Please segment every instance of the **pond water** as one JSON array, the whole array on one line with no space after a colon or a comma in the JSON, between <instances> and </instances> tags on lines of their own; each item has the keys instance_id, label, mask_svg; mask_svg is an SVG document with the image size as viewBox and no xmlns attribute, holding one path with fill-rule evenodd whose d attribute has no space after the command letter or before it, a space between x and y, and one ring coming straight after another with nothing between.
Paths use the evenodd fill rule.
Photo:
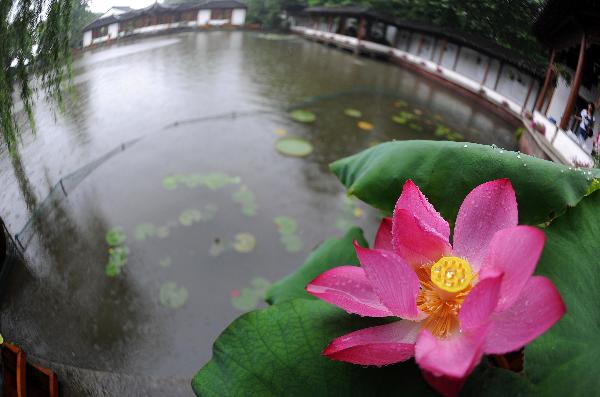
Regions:
<instances>
[{"instance_id":1,"label":"pond water","mask_svg":"<svg viewBox=\"0 0 600 397\"><path fill-rule=\"evenodd\" d=\"M190 395L190 378L211 356L211 343L234 317L259 306L265 290L273 282L293 271L319 242L354 225L362 226L371 241L381 215L345 195L341 186L328 171L329 162L390 139L457 139L514 148L513 126L468 99L406 70L293 37L236 32L187 33L132 41L84 53L74 63L74 100L62 114L53 114L42 100L36 108L37 134L26 133L18 156L0 155L0 215L26 245L27 264L13 269L0 309L1 332L7 340L18 343L31 355L59 371L66 395ZM301 109L315 120L306 124L293 120L288 112ZM292 148L306 157L287 156L280 151ZM278 139L298 136L302 141L283 142L275 149ZM85 167L116 148L115 154Z\"/></svg>"}]
</instances>

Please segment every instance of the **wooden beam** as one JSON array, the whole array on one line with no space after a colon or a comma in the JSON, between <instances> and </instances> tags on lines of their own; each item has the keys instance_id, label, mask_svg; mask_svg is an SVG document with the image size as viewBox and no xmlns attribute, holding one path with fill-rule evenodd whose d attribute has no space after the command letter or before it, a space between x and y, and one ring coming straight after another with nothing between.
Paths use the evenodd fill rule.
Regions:
<instances>
[{"instance_id":1,"label":"wooden beam","mask_svg":"<svg viewBox=\"0 0 600 397\"><path fill-rule=\"evenodd\" d=\"M586 36L584 32L581 37L580 49L579 54L577 68L575 72L575 76L573 80L571 85L571 89L559 127L564 130L566 128L570 118L575 102L577 98L582 78L585 61L586 41Z\"/></svg>"},{"instance_id":2,"label":"wooden beam","mask_svg":"<svg viewBox=\"0 0 600 397\"><path fill-rule=\"evenodd\" d=\"M494 91L497 91L497 86L498 88L499 83L503 70L504 63L501 60L500 64L499 71L498 69L497 77L496 81L494 85Z\"/></svg>"},{"instance_id":3,"label":"wooden beam","mask_svg":"<svg viewBox=\"0 0 600 397\"><path fill-rule=\"evenodd\" d=\"M556 51L557 50L553 49L551 55L550 61L547 68L544 84L542 89L539 93L534 109L540 111L543 105L553 73L554 62L555 62Z\"/></svg>"},{"instance_id":4,"label":"wooden beam","mask_svg":"<svg viewBox=\"0 0 600 397\"><path fill-rule=\"evenodd\" d=\"M331 32L333 23L333 17L330 16L328 19L328 32Z\"/></svg>"},{"instance_id":5,"label":"wooden beam","mask_svg":"<svg viewBox=\"0 0 600 397\"><path fill-rule=\"evenodd\" d=\"M457 71L456 70L460 56L462 48L462 46L458 46L458 50L457 50L455 62L454 62L452 70L455 71Z\"/></svg>"}]
</instances>

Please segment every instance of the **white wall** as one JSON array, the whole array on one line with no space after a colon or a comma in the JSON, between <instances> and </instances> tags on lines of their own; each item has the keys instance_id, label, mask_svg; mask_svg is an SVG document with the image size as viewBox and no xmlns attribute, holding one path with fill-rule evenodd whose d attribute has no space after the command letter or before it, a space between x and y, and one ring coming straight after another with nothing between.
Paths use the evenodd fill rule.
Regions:
<instances>
[{"instance_id":1,"label":"white wall","mask_svg":"<svg viewBox=\"0 0 600 397\"><path fill-rule=\"evenodd\" d=\"M386 34L385 32L386 39L390 44L390 45L394 46L396 38L396 35L398 32L397 28L395 26L391 26L389 25L388 24Z\"/></svg>"},{"instance_id":2,"label":"white wall","mask_svg":"<svg viewBox=\"0 0 600 397\"><path fill-rule=\"evenodd\" d=\"M560 123L568 98L570 91L570 86L562 76L559 76L557 80L557 85L554 91L547 113L548 118L552 117L556 120L557 124Z\"/></svg>"},{"instance_id":3,"label":"white wall","mask_svg":"<svg viewBox=\"0 0 600 397\"><path fill-rule=\"evenodd\" d=\"M477 83L481 83L485 74L485 67L488 61L488 57L478 53L477 51L464 47L461 50L459 60L457 65L456 72L466 76Z\"/></svg>"},{"instance_id":4,"label":"white wall","mask_svg":"<svg viewBox=\"0 0 600 397\"><path fill-rule=\"evenodd\" d=\"M459 46L455 44L451 43L448 43L446 50L442 59L441 66L446 67L444 68L452 69L456 60L456 59L458 52Z\"/></svg>"},{"instance_id":5,"label":"white wall","mask_svg":"<svg viewBox=\"0 0 600 397\"><path fill-rule=\"evenodd\" d=\"M108 26L108 35L109 39L113 39L118 37L119 28L119 24L117 23L113 23Z\"/></svg>"},{"instance_id":6,"label":"white wall","mask_svg":"<svg viewBox=\"0 0 600 397\"><path fill-rule=\"evenodd\" d=\"M199 25L201 26L208 25L209 22L211 17L211 10L207 9L201 9L200 11L199 9L197 20Z\"/></svg>"},{"instance_id":7,"label":"white wall","mask_svg":"<svg viewBox=\"0 0 600 397\"><path fill-rule=\"evenodd\" d=\"M246 9L234 9L232 13L232 15L231 24L240 26L245 24L246 13Z\"/></svg>"},{"instance_id":8,"label":"white wall","mask_svg":"<svg viewBox=\"0 0 600 397\"><path fill-rule=\"evenodd\" d=\"M92 32L90 29L89 31L85 31L83 35L83 48L92 44Z\"/></svg>"}]
</instances>

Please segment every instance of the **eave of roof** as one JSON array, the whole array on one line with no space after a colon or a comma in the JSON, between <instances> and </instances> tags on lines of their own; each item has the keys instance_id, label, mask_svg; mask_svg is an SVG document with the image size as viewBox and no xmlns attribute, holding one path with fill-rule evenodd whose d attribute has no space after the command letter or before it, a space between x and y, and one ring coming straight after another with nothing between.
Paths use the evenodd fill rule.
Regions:
<instances>
[{"instance_id":1,"label":"eave of roof","mask_svg":"<svg viewBox=\"0 0 600 397\"><path fill-rule=\"evenodd\" d=\"M242 8L247 10L247 6L243 2L234 0L200 0L174 5L163 5L157 2L147 7L141 9L133 10L121 14L113 15L93 21L82 29L83 32L90 30L117 22L122 21L126 21L152 11L157 12L180 11L184 11L198 9L229 9L233 8L238 9Z\"/></svg>"}]
</instances>

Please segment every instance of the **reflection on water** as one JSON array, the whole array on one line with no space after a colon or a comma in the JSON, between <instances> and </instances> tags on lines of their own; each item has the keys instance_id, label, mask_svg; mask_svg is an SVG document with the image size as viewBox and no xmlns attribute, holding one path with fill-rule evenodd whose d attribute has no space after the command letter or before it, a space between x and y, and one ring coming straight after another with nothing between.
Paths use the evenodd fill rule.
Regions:
<instances>
[{"instance_id":1,"label":"reflection on water","mask_svg":"<svg viewBox=\"0 0 600 397\"><path fill-rule=\"evenodd\" d=\"M297 39L272 41L251 32L188 33L121 44L85 53L75 63L76 100L56 120L43 104L36 108L37 138L27 136L19 158L0 157L0 179L5 187L0 194L0 213L15 234L59 179L132 138L145 137L136 144L102 164L62 200L53 201L33 225L35 233L27 252L29 264L14 271L0 314L3 336L22 345L32 355L54 363L108 373L120 372L120 388L126 375L166 379L161 389L177 394L196 370L210 358L210 345L223 328L243 311L256 307L269 284L294 270L320 241L354 224L362 226L371 240L380 214L348 199L327 167L330 162L386 140L455 138L513 148L512 126L472 102L414 74L387 64L365 59L358 63L347 53ZM104 235L115 226L123 229L129 254L119 273L106 275L110 249ZM302 159L281 156L273 147L280 136L300 136L312 143L315 152ZM303 124L289 120L288 108L298 106L315 114L316 122ZM183 121L234 112L233 116L193 122ZM346 115L347 108L361 111L358 118ZM359 121L373 125L372 130L358 128Z\"/></svg>"}]
</instances>

